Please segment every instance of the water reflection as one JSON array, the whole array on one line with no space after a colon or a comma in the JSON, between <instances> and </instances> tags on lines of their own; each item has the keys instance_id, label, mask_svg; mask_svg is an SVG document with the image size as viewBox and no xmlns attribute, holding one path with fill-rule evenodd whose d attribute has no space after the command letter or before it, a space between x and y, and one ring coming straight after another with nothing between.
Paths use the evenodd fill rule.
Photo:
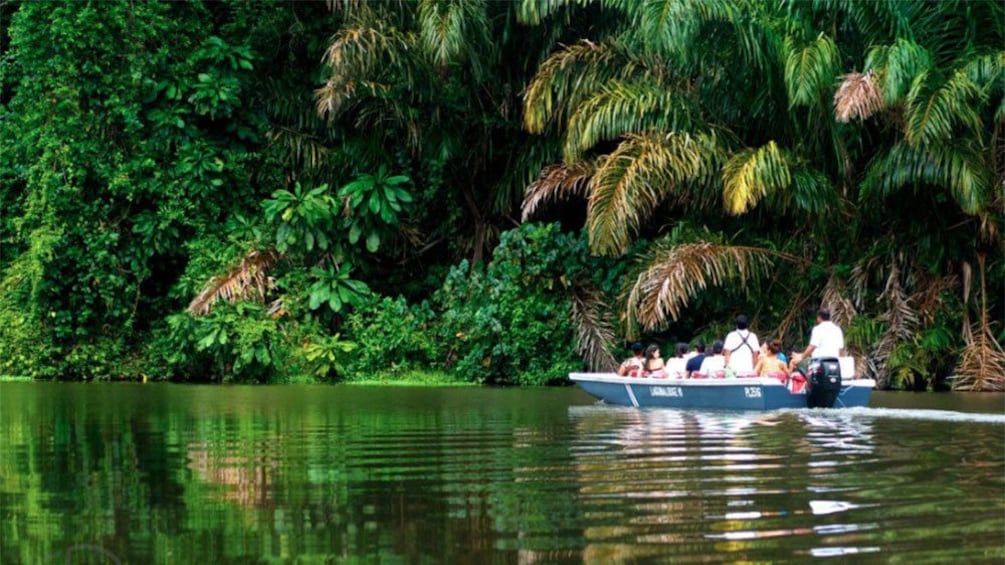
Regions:
<instances>
[{"instance_id":1,"label":"water reflection","mask_svg":"<svg viewBox=\"0 0 1005 565\"><path fill-rule=\"evenodd\" d=\"M464 562L541 563L804 561L816 557L884 560L908 554L914 561L991 561L1005 559L1000 537L1005 525L1005 420L939 419L924 411L915 419L885 416L881 411L789 411L770 413L678 412L585 405L572 390L348 390L340 388L0 386L0 563L57 562L72 551L74 561L100 563L105 551L131 563L248 562Z\"/></svg>"},{"instance_id":2,"label":"water reflection","mask_svg":"<svg viewBox=\"0 0 1005 565\"><path fill-rule=\"evenodd\" d=\"M654 556L652 545L673 544L676 556L703 559L712 541L715 551L753 555L771 539L769 554L788 544L797 547L804 543L791 541L798 536L813 536L824 545L810 549L811 555L845 551L872 551L865 547L828 547L826 539L878 529L876 522L813 525L814 517L851 512L866 505L847 500L818 498L820 493L843 491L836 468L871 460L874 449L873 421L832 412L802 411L763 413L739 413L621 409L604 406L569 407L569 417L578 432L572 452L586 512L583 519L603 524L586 528L584 557L589 561L612 559L646 559Z\"/></svg>"}]
</instances>

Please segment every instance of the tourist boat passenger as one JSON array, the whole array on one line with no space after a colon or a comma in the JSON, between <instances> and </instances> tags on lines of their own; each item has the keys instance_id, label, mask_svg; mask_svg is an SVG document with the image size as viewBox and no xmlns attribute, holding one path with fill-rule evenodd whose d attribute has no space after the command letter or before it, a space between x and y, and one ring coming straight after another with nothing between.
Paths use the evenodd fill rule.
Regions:
<instances>
[{"instance_id":1,"label":"tourist boat passenger","mask_svg":"<svg viewBox=\"0 0 1005 565\"><path fill-rule=\"evenodd\" d=\"M664 362L661 357L658 345L652 344L646 348L644 356L645 360L644 371L644 376L655 378L665 378L666 374Z\"/></svg>"},{"instance_id":2,"label":"tourist boat passenger","mask_svg":"<svg viewBox=\"0 0 1005 565\"><path fill-rule=\"evenodd\" d=\"M759 376L763 377L768 376L776 377L784 382L788 375L786 364L778 357L781 350L781 345L779 341L773 339L765 342L762 346L760 355L757 363L754 368L754 372Z\"/></svg>"},{"instance_id":3,"label":"tourist boat passenger","mask_svg":"<svg viewBox=\"0 0 1005 565\"><path fill-rule=\"evenodd\" d=\"M640 342L634 342L630 348L633 353L632 357L625 360L618 369L618 374L622 376L629 376L636 377L641 376L644 366L644 355L643 357L644 347Z\"/></svg>"},{"instance_id":4,"label":"tourist boat passenger","mask_svg":"<svg viewBox=\"0 0 1005 565\"><path fill-rule=\"evenodd\" d=\"M710 378L722 376L725 368L725 356L722 354L724 345L722 341L714 341L712 348L712 355L706 356L699 370L700 374Z\"/></svg>"}]
</instances>

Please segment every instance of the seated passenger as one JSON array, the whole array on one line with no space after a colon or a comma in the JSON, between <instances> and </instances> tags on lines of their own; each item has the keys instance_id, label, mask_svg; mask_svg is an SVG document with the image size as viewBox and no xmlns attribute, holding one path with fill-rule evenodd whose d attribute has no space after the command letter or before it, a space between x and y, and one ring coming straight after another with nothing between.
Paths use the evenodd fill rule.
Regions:
<instances>
[{"instance_id":1,"label":"seated passenger","mask_svg":"<svg viewBox=\"0 0 1005 565\"><path fill-rule=\"evenodd\" d=\"M643 368L644 362L643 352L645 347L639 342L634 342L630 348L633 353L633 356L625 360L620 366L617 372L622 376L639 376Z\"/></svg>"},{"instance_id":2,"label":"seated passenger","mask_svg":"<svg viewBox=\"0 0 1005 565\"><path fill-rule=\"evenodd\" d=\"M699 372L707 377L719 377L723 376L725 365L725 358L722 353L723 349L723 341L714 341L711 356L706 356L701 364Z\"/></svg>"},{"instance_id":3,"label":"seated passenger","mask_svg":"<svg viewBox=\"0 0 1005 565\"><path fill-rule=\"evenodd\" d=\"M761 377L770 376L778 376L784 379L788 376L787 365L778 357L782 347L778 340L768 340L761 346L761 353L753 370Z\"/></svg>"},{"instance_id":4,"label":"seated passenger","mask_svg":"<svg viewBox=\"0 0 1005 565\"><path fill-rule=\"evenodd\" d=\"M682 358L674 357L665 360L664 370L668 378L685 378L686 360Z\"/></svg>"},{"instance_id":5,"label":"seated passenger","mask_svg":"<svg viewBox=\"0 0 1005 565\"><path fill-rule=\"evenodd\" d=\"M685 368L685 377L690 378L693 373L700 372L701 366L705 358L705 344L701 341L697 341L693 346L692 351L695 353L687 361Z\"/></svg>"},{"instance_id":6,"label":"seated passenger","mask_svg":"<svg viewBox=\"0 0 1005 565\"><path fill-rule=\"evenodd\" d=\"M666 373L664 367L664 362L661 357L658 345L652 344L646 348L644 355L644 376L655 378L666 378Z\"/></svg>"}]
</instances>

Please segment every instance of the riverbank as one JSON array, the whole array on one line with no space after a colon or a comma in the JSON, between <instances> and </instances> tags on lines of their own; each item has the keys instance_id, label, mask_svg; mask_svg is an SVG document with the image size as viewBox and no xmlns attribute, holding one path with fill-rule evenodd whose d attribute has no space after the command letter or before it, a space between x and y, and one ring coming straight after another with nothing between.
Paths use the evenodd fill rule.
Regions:
<instances>
[{"instance_id":1,"label":"riverbank","mask_svg":"<svg viewBox=\"0 0 1005 565\"><path fill-rule=\"evenodd\" d=\"M445 371L431 370L410 370L395 374L374 374L336 381L326 381L307 376L303 378L283 383L269 383L273 384L298 385L333 384L360 386L415 386L438 387L479 387L481 383L457 380L455 376ZM164 382L202 384L233 384L214 381L159 381L142 376L134 378L118 378L100 377L78 381L66 381L70 382L120 382L124 383L147 382ZM26 376L0 375L0 383L17 382L51 382L59 379L38 379ZM236 384L253 384L251 383L232 383Z\"/></svg>"}]
</instances>

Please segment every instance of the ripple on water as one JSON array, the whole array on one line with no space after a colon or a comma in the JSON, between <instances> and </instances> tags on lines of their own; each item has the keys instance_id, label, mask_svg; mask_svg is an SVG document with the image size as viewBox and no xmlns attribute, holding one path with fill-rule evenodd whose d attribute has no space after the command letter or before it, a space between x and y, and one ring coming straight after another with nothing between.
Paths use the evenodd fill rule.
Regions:
<instances>
[{"instance_id":1,"label":"ripple on water","mask_svg":"<svg viewBox=\"0 0 1005 565\"><path fill-rule=\"evenodd\" d=\"M338 388L282 389L183 387L121 389L43 386L44 394L26 398L0 394L0 513L7 517L2 534L18 542L0 546L1 562L41 562L76 542L99 540L129 562L287 561L600 563L617 562L803 562L823 557L839 561L1003 562L1005 521L1005 416L888 409L797 410L768 413L713 413L584 406L568 391L347 391ZM141 397L94 398L91 393Z\"/></svg>"}]
</instances>

